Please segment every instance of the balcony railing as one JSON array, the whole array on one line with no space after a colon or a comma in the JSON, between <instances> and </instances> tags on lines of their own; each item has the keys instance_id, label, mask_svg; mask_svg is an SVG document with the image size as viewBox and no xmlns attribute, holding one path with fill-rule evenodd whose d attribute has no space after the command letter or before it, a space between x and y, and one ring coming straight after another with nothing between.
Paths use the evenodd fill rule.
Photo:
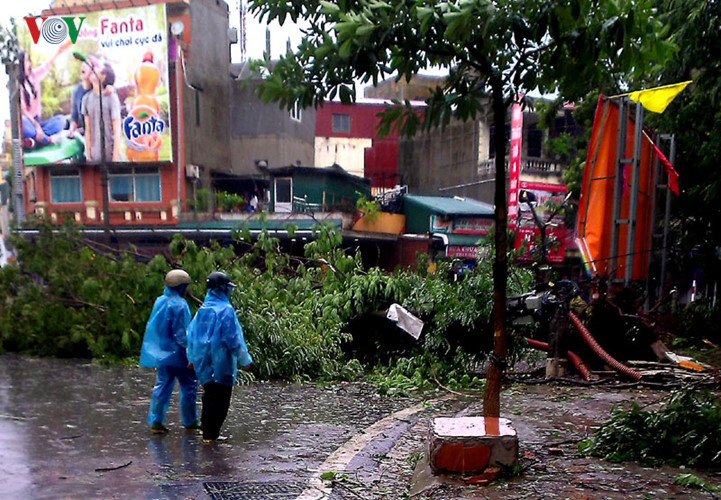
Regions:
<instances>
[{"instance_id":1,"label":"balcony railing","mask_svg":"<svg viewBox=\"0 0 721 500\"><path fill-rule=\"evenodd\" d=\"M536 158L527 158L521 160L521 171L536 173L561 173L568 164L562 162L550 160L544 160ZM495 159L491 158L480 162L478 166L478 177L484 177L492 176L495 172ZM509 161L506 157L505 164L506 173L509 169Z\"/></svg>"}]
</instances>

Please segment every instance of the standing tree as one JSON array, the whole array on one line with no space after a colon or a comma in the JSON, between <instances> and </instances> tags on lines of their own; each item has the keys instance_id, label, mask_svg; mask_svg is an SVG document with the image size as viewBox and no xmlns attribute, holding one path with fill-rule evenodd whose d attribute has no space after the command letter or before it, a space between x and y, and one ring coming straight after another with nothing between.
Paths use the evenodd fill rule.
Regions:
<instances>
[{"instance_id":1,"label":"standing tree","mask_svg":"<svg viewBox=\"0 0 721 500\"><path fill-rule=\"evenodd\" d=\"M408 80L431 65L449 70L444 83L435 89L420 117L408 102L398 102L383 113L380 130L384 134L394 127L411 136L421 127L427 129L448 124L452 117L462 120L476 119L489 101L496 131L503 131L509 107L521 94L536 89L546 93L559 90L566 99L577 99L597 85L631 78L664 61L672 46L664 40L663 25L655 18L652 0L341 0L330 2L320 0L251 0L251 11L267 21L304 21L304 38L295 53L289 52L275 64L267 59L256 64L256 71L268 76L259 88L261 98L289 108L297 103L307 108L338 97L346 104L355 100L354 81L374 84L389 76ZM505 157L497 153L495 187L494 350L489 367L484 402L484 415L498 418L500 411L500 382L507 352L506 301L507 260L507 219ZM506 151L506 136L496 133L495 151Z\"/></svg>"},{"instance_id":2,"label":"standing tree","mask_svg":"<svg viewBox=\"0 0 721 500\"><path fill-rule=\"evenodd\" d=\"M703 284L712 286L721 279L721 261L717 249L721 247L721 182L718 167L721 150L721 40L721 2L714 0L664 0L658 3L661 17L671 29L671 38L680 49L675 57L662 67L653 86L693 79L694 85L680 94L663 114L649 114L648 119L659 131L674 134L678 145L675 165L681 176L681 195L674 200L674 237L673 260L677 279L684 279L683 286L689 286L692 269L699 267L703 270Z\"/></svg>"}]
</instances>

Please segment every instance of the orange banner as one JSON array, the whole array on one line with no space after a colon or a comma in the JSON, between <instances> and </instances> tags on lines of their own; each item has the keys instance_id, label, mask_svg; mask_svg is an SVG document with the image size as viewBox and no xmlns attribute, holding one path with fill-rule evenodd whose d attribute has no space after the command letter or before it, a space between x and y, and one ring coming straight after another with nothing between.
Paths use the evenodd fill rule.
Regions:
<instances>
[{"instance_id":1,"label":"orange banner","mask_svg":"<svg viewBox=\"0 0 721 500\"><path fill-rule=\"evenodd\" d=\"M636 216L636 235L633 250L628 254L629 223L622 223L630 219L632 176L632 164L621 164L622 187L619 201L621 205L618 246L615 250L611 248L614 219L615 182L617 167L617 152L620 113L618 101L600 96L594 121L585 167L579 209L577 231L579 246L591 274L606 275L620 278L625 277L627 268L633 258L633 280L642 280L647 278L653 227L652 217L654 188L653 183L653 144L647 139L643 140L640 164L640 175L638 205ZM635 130L635 121L629 112L623 158L633 158ZM615 267L611 269L611 258L617 256Z\"/></svg>"}]
</instances>

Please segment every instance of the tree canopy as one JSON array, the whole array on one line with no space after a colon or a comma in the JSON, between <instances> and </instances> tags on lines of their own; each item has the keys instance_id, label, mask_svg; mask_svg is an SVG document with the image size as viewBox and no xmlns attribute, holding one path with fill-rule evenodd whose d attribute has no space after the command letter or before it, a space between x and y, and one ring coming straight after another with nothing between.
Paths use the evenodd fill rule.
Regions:
<instances>
[{"instance_id":1,"label":"tree canopy","mask_svg":"<svg viewBox=\"0 0 721 500\"><path fill-rule=\"evenodd\" d=\"M355 101L354 80L374 84L389 76L408 80L431 65L444 68L450 73L427 100L422 117L407 103L389 108L383 113L380 130L384 134L394 127L411 136L422 126L428 129L449 123L452 117L465 121L478 117L490 100L495 130L503 130L508 108L519 95L537 89L544 93L559 90L566 98L575 99L601 83L628 81L664 62L672 47L655 13L653 0L442 0L335 0L251 0L251 10L267 21L303 20L308 24L302 44L275 63L266 60L256 65L257 71L270 73L258 90L262 98L289 107L299 102L304 108L337 97L346 104ZM495 203L494 325L495 347L489 368L484 407L485 416L499 417L500 378L507 351L506 311L507 237L505 158L496 155ZM495 151L505 151L505 134L495 134Z\"/></svg>"},{"instance_id":2,"label":"tree canopy","mask_svg":"<svg viewBox=\"0 0 721 500\"><path fill-rule=\"evenodd\" d=\"M502 90L506 106L519 94L538 89L541 93L559 90L566 99L577 99L601 83L618 88L620 82L639 77L664 62L672 46L650 0L533 0L521 2L510 0L370 0L309 1L252 0L251 10L267 21L305 21L304 38L296 51L285 55L276 64L266 61L260 64L273 71L260 88L261 97L289 107L298 102L305 107L318 105L325 100L338 98L345 103L355 100L354 83L374 84L390 76L407 80L431 66L447 69L450 75L430 98L422 120L416 113L389 109L383 125L399 124L404 132L412 134L421 123L427 128L448 123L452 116L464 120L478 116L496 80Z\"/></svg>"},{"instance_id":3,"label":"tree canopy","mask_svg":"<svg viewBox=\"0 0 721 500\"><path fill-rule=\"evenodd\" d=\"M718 174L718 166L721 155L721 47L721 3L716 0L664 0L659 3L660 17L670 28L670 40L679 47L676 56L651 75L660 85L693 79L693 85L679 95L662 115L650 114L647 119L658 131L675 135L677 148L674 164L680 175L681 195L673 204L674 228L672 256L676 268L690 277L692 269L704 269L704 276L698 275L700 288L721 276L720 255L717 250L721 245L721 179Z\"/></svg>"}]
</instances>

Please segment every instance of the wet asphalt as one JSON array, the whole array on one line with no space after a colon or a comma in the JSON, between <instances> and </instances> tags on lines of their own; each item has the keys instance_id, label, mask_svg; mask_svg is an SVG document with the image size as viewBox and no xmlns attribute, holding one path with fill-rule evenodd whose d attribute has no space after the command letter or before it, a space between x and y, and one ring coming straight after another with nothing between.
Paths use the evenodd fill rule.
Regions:
<instances>
[{"instance_id":1,"label":"wet asphalt","mask_svg":"<svg viewBox=\"0 0 721 500\"><path fill-rule=\"evenodd\" d=\"M382 398L371 385L341 383L326 385L257 382L235 387L230 410L221 434L229 437L228 442L204 444L201 435L182 428L176 390L167 416L170 433L161 436L153 435L145 421L155 376L153 369L98 365L82 360L37 359L5 354L0 356L0 498L58 499L63 498L220 498L251 499L324 498L313 487L325 462L335 451L346 470L355 470L357 478L370 482L379 474L377 456L388 453L400 437L417 421L425 406L419 398ZM351 440L360 438L355 447L338 454ZM366 436L368 429L381 420L382 425ZM388 418L400 410L402 418ZM325 491L326 498L340 495Z\"/></svg>"}]
</instances>

